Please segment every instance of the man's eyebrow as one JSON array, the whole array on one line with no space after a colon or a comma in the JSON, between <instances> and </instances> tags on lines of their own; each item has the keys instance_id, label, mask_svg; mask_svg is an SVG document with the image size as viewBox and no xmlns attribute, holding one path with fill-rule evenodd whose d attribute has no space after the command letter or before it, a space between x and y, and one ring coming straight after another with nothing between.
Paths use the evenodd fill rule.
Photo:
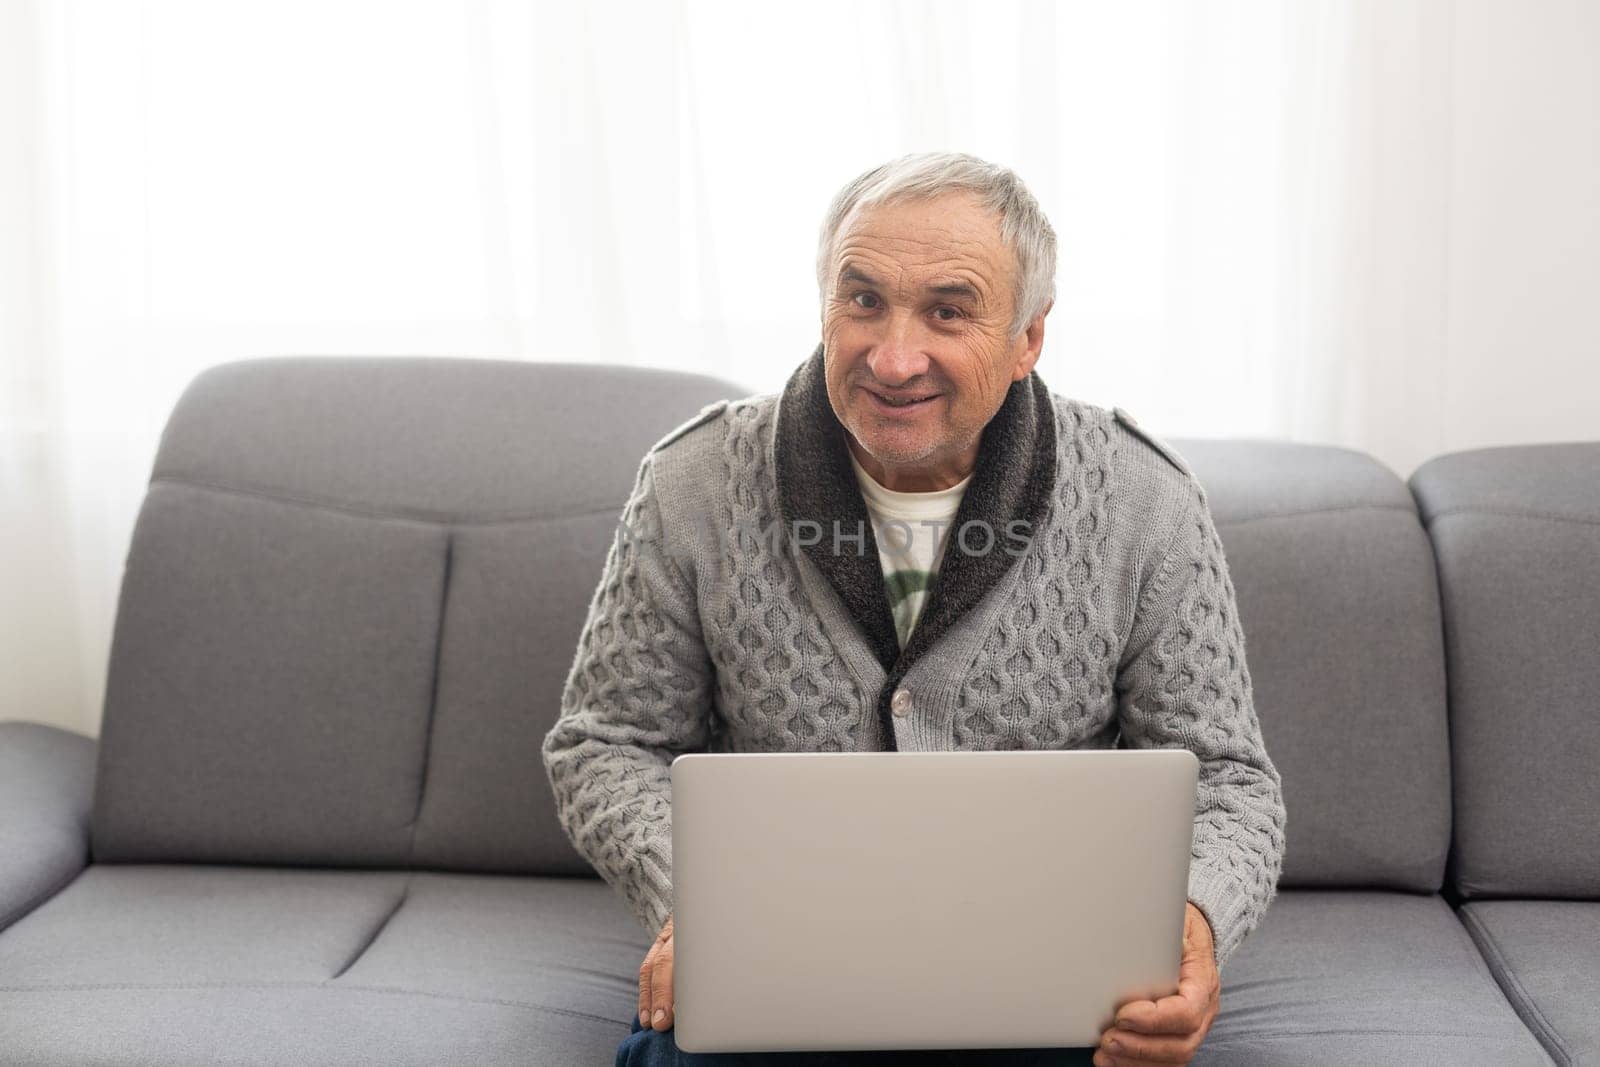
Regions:
<instances>
[{"instance_id":1,"label":"man's eyebrow","mask_svg":"<svg viewBox=\"0 0 1600 1067\"><path fill-rule=\"evenodd\" d=\"M927 286L926 291L934 295L956 298L964 298L978 304L982 304L982 296L974 286L969 283L951 280ZM879 285L878 281L854 266L846 266L839 275L840 284L855 282L875 287Z\"/></svg>"},{"instance_id":2,"label":"man's eyebrow","mask_svg":"<svg viewBox=\"0 0 1600 1067\"><path fill-rule=\"evenodd\" d=\"M982 298L976 288L968 283L956 281L950 281L927 286L927 292L937 295L970 299L973 303L982 303Z\"/></svg>"}]
</instances>

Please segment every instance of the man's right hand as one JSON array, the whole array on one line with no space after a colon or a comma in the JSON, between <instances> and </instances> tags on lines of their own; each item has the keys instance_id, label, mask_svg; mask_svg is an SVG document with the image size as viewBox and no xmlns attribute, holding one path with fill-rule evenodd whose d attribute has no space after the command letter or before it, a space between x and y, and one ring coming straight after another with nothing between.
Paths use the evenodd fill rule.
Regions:
<instances>
[{"instance_id":1,"label":"man's right hand","mask_svg":"<svg viewBox=\"0 0 1600 1067\"><path fill-rule=\"evenodd\" d=\"M639 990L638 1007L641 1026L659 1031L669 1030L673 1025L673 923L670 914L644 960L639 972Z\"/></svg>"}]
</instances>

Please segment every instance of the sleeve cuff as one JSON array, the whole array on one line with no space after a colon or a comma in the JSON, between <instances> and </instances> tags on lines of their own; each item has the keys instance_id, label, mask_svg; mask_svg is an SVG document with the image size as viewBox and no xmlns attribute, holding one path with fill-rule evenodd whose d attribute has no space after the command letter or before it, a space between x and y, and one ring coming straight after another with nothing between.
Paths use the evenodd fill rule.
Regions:
<instances>
[{"instance_id":1,"label":"sleeve cuff","mask_svg":"<svg viewBox=\"0 0 1600 1067\"><path fill-rule=\"evenodd\" d=\"M673 898L669 846L663 847L653 839L639 857L639 881L640 897L633 904L636 917L652 936L658 934L672 912Z\"/></svg>"},{"instance_id":2,"label":"sleeve cuff","mask_svg":"<svg viewBox=\"0 0 1600 1067\"><path fill-rule=\"evenodd\" d=\"M1215 954L1219 969L1240 945L1252 926L1251 915L1253 900L1247 888L1237 879L1223 870L1191 862L1187 898L1201 911L1211 928L1215 945Z\"/></svg>"}]
</instances>

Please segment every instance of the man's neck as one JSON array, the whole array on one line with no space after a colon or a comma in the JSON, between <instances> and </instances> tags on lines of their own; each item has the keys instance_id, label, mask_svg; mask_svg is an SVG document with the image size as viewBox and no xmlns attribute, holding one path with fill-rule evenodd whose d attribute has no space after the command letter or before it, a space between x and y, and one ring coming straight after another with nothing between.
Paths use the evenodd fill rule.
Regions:
<instances>
[{"instance_id":1,"label":"man's neck","mask_svg":"<svg viewBox=\"0 0 1600 1067\"><path fill-rule=\"evenodd\" d=\"M978 446L976 442L961 454L951 459L926 465L885 465L868 452L846 431L846 442L857 463L881 486L893 492L936 492L955 486L974 472L978 456Z\"/></svg>"}]
</instances>

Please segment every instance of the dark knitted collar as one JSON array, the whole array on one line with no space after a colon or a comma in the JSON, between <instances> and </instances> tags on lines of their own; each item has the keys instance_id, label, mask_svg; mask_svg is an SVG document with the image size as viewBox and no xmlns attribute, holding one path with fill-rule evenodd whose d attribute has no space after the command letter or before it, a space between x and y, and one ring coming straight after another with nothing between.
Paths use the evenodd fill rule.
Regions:
<instances>
[{"instance_id":1,"label":"dark knitted collar","mask_svg":"<svg viewBox=\"0 0 1600 1067\"><path fill-rule=\"evenodd\" d=\"M947 545L934 586L903 651L899 645L871 522L851 463L844 429L833 410L826 391L823 348L821 344L788 380L779 402L775 436L777 490L784 532L792 535L798 522L816 522L822 533L820 539L802 538L803 548L836 591L869 640L880 662L895 679L990 590L1016 561L1017 541L1005 538L1009 528L1030 537L1042 529L1056 477L1056 425L1048 390L1035 372L1012 384L1002 405L982 433L976 467L946 537ZM964 545L959 532L974 519L987 524L993 538L974 528ZM836 553L832 531L843 530ZM1014 520L1028 525L1008 527Z\"/></svg>"}]
</instances>

